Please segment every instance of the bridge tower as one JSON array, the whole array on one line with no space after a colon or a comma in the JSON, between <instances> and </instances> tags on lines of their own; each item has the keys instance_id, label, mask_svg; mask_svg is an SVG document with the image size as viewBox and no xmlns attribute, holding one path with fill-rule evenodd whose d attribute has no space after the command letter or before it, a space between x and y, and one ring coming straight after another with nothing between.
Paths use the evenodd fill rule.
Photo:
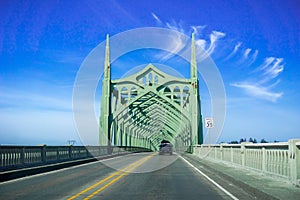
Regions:
<instances>
[{"instance_id":1,"label":"bridge tower","mask_svg":"<svg viewBox=\"0 0 300 200\"><path fill-rule=\"evenodd\" d=\"M109 36L107 35L106 42L104 72L104 77L102 83L101 109L99 135L99 145L130 146L136 146L156 150L162 140L167 140L174 144L178 151L181 147L190 147L196 144L202 144L203 140L203 133L200 98L199 95L199 85L196 56L195 38L193 33L191 43L190 79L188 79L172 76L160 70L150 63L145 68L138 72L127 77L115 80L111 80Z\"/></svg>"},{"instance_id":2,"label":"bridge tower","mask_svg":"<svg viewBox=\"0 0 300 200\"><path fill-rule=\"evenodd\" d=\"M196 50L194 34L193 32L192 36L191 53L191 57L190 68L191 66L190 72L190 76L192 88L191 97L191 104L192 110L191 114L192 128L193 136L195 137L193 141L197 144L202 144L203 142L203 127L202 123L201 106L199 94L199 86L198 73L196 55Z\"/></svg>"},{"instance_id":3,"label":"bridge tower","mask_svg":"<svg viewBox=\"0 0 300 200\"><path fill-rule=\"evenodd\" d=\"M110 141L110 134L108 134L110 131L110 126L111 122L110 118L111 114L111 107L110 103L111 93L111 79L110 58L110 53L109 40L109 36L107 33L106 40L105 58L104 67L104 77L102 83L102 92L101 109L100 113L101 113L100 119L99 142L100 145L106 146L112 144L108 141Z\"/></svg>"}]
</instances>

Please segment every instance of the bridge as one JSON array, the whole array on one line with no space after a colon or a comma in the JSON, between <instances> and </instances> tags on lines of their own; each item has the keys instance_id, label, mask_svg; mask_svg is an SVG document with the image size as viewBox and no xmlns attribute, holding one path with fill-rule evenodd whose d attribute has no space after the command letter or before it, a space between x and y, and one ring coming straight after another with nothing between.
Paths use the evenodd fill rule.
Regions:
<instances>
[{"instance_id":1,"label":"bridge","mask_svg":"<svg viewBox=\"0 0 300 200\"><path fill-rule=\"evenodd\" d=\"M107 36L103 79L99 136L99 146L0 146L0 195L4 199L178 199L298 199L300 192L300 170L300 140L291 140L287 142L256 144L249 143L235 144L203 144L203 133L200 98L198 83L195 41L192 35L190 69L191 75L189 79L175 77L160 70L154 64L149 64L142 70L130 76L116 80L111 80L111 72L109 38ZM168 141L173 145L174 151L173 155L158 155L159 145L163 141Z\"/></svg>"},{"instance_id":2,"label":"bridge","mask_svg":"<svg viewBox=\"0 0 300 200\"><path fill-rule=\"evenodd\" d=\"M158 69L154 65L150 64L140 71L128 77L116 80L111 80L111 72L110 55L109 38L107 35L104 71L104 76L102 84L102 93L99 141L100 145L131 146L137 146L147 148L156 151L160 143L164 140L170 141L177 150L184 148L203 143L203 137L201 110L199 94L199 86L194 35L192 35L191 50L190 79L179 78L170 75Z\"/></svg>"},{"instance_id":3,"label":"bridge","mask_svg":"<svg viewBox=\"0 0 300 200\"><path fill-rule=\"evenodd\" d=\"M300 140L290 140L289 142L256 144L246 143L241 144L195 145L193 154L186 154L160 155L156 152L145 152L145 149L137 148L125 148L102 146L85 147L81 146L0 146L0 193L2 199L187 199L290 199L297 199L300 194L300 188L295 186L300 184ZM89 150L94 156L98 152L95 160Z\"/></svg>"}]
</instances>

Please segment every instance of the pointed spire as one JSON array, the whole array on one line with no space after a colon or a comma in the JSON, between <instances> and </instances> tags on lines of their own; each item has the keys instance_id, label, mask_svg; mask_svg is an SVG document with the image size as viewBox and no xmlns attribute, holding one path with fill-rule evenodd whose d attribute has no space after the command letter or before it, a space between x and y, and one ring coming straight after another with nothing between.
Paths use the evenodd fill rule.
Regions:
<instances>
[{"instance_id":1,"label":"pointed spire","mask_svg":"<svg viewBox=\"0 0 300 200\"><path fill-rule=\"evenodd\" d=\"M106 39L106 47L105 56L104 71L105 76L103 77L110 79L110 56L109 41L109 34L107 34Z\"/></svg>"},{"instance_id":2,"label":"pointed spire","mask_svg":"<svg viewBox=\"0 0 300 200\"><path fill-rule=\"evenodd\" d=\"M197 77L197 69L196 54L195 40L194 33L192 33L192 37L191 52L191 69L190 74L192 79L193 78Z\"/></svg>"}]
</instances>

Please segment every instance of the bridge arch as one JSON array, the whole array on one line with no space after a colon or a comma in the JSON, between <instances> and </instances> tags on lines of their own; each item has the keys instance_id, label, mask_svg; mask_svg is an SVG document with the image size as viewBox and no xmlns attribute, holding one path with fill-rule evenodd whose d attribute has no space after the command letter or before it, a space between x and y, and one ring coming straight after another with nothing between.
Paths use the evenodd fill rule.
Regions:
<instances>
[{"instance_id":1,"label":"bridge arch","mask_svg":"<svg viewBox=\"0 0 300 200\"><path fill-rule=\"evenodd\" d=\"M99 141L100 145L129 146L133 146L144 147L153 150L157 150L161 141L166 140L171 142L176 150L185 149L195 144L201 144L203 140L202 121L199 93L195 46L194 36L192 36L191 69L191 77L188 79L176 77L163 72L150 63L145 68L138 72L127 77L115 80L111 80L110 73L109 41L107 37L106 50L106 57L104 71L107 76L104 77L102 85L102 96L100 122Z\"/></svg>"}]
</instances>

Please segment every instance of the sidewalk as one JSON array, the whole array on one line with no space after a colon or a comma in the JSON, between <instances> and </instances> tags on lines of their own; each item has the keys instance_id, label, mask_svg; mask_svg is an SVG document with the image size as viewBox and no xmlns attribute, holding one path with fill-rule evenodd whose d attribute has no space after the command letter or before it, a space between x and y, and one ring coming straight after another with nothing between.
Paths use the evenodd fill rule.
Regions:
<instances>
[{"instance_id":1,"label":"sidewalk","mask_svg":"<svg viewBox=\"0 0 300 200\"><path fill-rule=\"evenodd\" d=\"M251 170L243 169L239 167L235 167L219 162L214 162L210 160L206 159L200 159L197 155L187 154L183 156L183 157L189 160L193 164L206 174L225 188L240 199L278 199L293 200L300 199L300 188L293 185L283 180L271 177L266 176L262 174Z\"/></svg>"}]
</instances>

